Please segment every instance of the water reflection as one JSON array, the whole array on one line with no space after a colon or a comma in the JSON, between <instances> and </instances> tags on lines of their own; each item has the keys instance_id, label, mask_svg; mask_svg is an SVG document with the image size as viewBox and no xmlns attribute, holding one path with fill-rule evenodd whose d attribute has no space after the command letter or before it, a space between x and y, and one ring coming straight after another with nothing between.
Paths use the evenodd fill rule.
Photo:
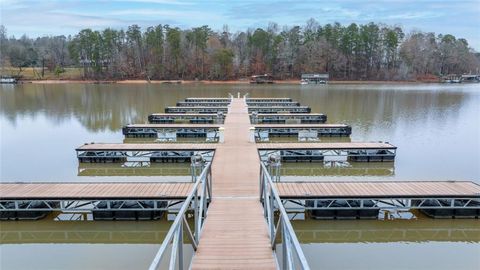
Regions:
<instances>
[{"instance_id":1,"label":"water reflection","mask_svg":"<svg viewBox=\"0 0 480 270\"><path fill-rule=\"evenodd\" d=\"M126 167L121 164L117 163L110 164L90 163L79 163L78 170L78 176L191 176L191 169L190 164L185 164L177 163L167 164L149 163L148 166ZM187 177L182 177L182 179L189 180Z\"/></svg>"},{"instance_id":2,"label":"water reflection","mask_svg":"<svg viewBox=\"0 0 480 270\"><path fill-rule=\"evenodd\" d=\"M283 163L280 170L281 176L287 176L289 180L298 180L295 176L306 176L317 177L312 180L318 180L318 175L319 176L393 176L395 172L395 163L391 162L374 162L370 163L340 162L329 162L325 163ZM306 180L305 177L302 177L301 180Z\"/></svg>"},{"instance_id":3,"label":"water reflection","mask_svg":"<svg viewBox=\"0 0 480 270\"><path fill-rule=\"evenodd\" d=\"M51 217L37 221L16 221L0 222L0 243L6 244L45 243L95 243L112 244L116 243L129 244L160 244L166 235L172 222L166 220L156 221L144 221L140 222L130 221L113 222L109 221L54 221Z\"/></svg>"},{"instance_id":4,"label":"water reflection","mask_svg":"<svg viewBox=\"0 0 480 270\"><path fill-rule=\"evenodd\" d=\"M346 221L338 220L293 220L292 224L301 243L355 243L359 242L364 243L387 242L427 242L432 241L437 242L480 242L480 222L477 220L460 220L456 219L442 220L438 220L421 217L419 219L413 220L350 220Z\"/></svg>"}]
</instances>

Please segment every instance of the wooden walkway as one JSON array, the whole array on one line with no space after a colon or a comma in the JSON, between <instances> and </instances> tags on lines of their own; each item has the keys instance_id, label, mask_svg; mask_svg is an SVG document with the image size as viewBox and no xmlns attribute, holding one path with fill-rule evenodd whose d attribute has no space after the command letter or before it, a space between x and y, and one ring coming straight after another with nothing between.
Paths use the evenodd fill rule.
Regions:
<instances>
[{"instance_id":1,"label":"wooden walkway","mask_svg":"<svg viewBox=\"0 0 480 270\"><path fill-rule=\"evenodd\" d=\"M208 209L208 215L202 233L198 249L193 259L192 269L276 269L276 264L270 244L270 240L267 230L267 225L263 216L263 210L258 198L259 190L259 161L256 144L248 142L250 123L246 105L243 99L234 99L225 122L225 143L217 145L214 160L212 164L213 194L213 200Z\"/></svg>"},{"instance_id":2,"label":"wooden walkway","mask_svg":"<svg viewBox=\"0 0 480 270\"><path fill-rule=\"evenodd\" d=\"M144 182L134 183L125 183L113 182L111 183L0 183L0 199L4 200L27 199L31 200L40 199L53 199L51 200L70 199L74 200L79 199L144 199L170 198L175 199L186 198L191 190L193 185L192 183L148 183Z\"/></svg>"},{"instance_id":3,"label":"wooden walkway","mask_svg":"<svg viewBox=\"0 0 480 270\"><path fill-rule=\"evenodd\" d=\"M472 182L462 181L455 182L441 181L405 181L401 182L398 181L394 182L303 182L275 183L279 192L279 196L285 198L295 198L322 197L349 198L380 197L393 198L406 197L410 198L443 197L480 197L480 185Z\"/></svg>"}]
</instances>

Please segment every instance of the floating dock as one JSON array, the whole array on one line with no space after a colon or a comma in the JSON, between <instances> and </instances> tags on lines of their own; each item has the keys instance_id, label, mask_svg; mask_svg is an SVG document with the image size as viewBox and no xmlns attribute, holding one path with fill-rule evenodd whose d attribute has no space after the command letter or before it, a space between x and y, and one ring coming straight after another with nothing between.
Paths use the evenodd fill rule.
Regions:
<instances>
[{"instance_id":1,"label":"floating dock","mask_svg":"<svg viewBox=\"0 0 480 270\"><path fill-rule=\"evenodd\" d=\"M269 137L297 137L300 139L304 138L307 139L311 139L325 136L332 137L350 136L352 131L351 127L347 125L343 124L273 124L268 125L265 124L261 125L253 125L256 141L263 141L268 140Z\"/></svg>"},{"instance_id":2,"label":"floating dock","mask_svg":"<svg viewBox=\"0 0 480 270\"><path fill-rule=\"evenodd\" d=\"M350 142L352 143L290 143L286 144L270 143L262 143L257 145L261 159L266 160L270 154L276 154L280 156L282 162L313 162L336 161L372 162L389 162L394 161L397 147L387 143L374 143L376 142L368 143Z\"/></svg>"},{"instance_id":3,"label":"floating dock","mask_svg":"<svg viewBox=\"0 0 480 270\"><path fill-rule=\"evenodd\" d=\"M452 181L397 181L393 182L286 182L276 183L280 197L294 203L290 210L307 210L314 218L323 219L377 219L380 210L408 211L416 208L434 218L478 218L480 214L480 185L471 182L463 181L456 182Z\"/></svg>"},{"instance_id":4,"label":"floating dock","mask_svg":"<svg viewBox=\"0 0 480 270\"><path fill-rule=\"evenodd\" d=\"M294 101L290 98L246 98L246 102L247 104L253 102L290 102Z\"/></svg>"},{"instance_id":5,"label":"floating dock","mask_svg":"<svg viewBox=\"0 0 480 270\"><path fill-rule=\"evenodd\" d=\"M217 142L224 133L220 134L221 125L199 124L194 126L186 124L133 124L122 127L122 131L123 135L128 138L142 137L159 138L159 139L163 138L166 140L176 140L177 137L184 138L207 138L207 141L212 142Z\"/></svg>"},{"instance_id":6,"label":"floating dock","mask_svg":"<svg viewBox=\"0 0 480 270\"><path fill-rule=\"evenodd\" d=\"M101 163L130 162L137 163L166 162L191 162L193 183L76 183L0 184L0 212L2 219L15 219L19 213L48 213L52 211L79 212L91 211L97 220L146 220L157 219L176 205L180 205L175 219L149 269L157 269L166 252L170 252L170 266L182 268L184 260L183 239L186 234L195 252L190 269L276 269L280 267L287 269L310 269L291 224L287 211L304 213L317 219L377 219L380 211L399 211L417 209L433 217L466 218L478 218L480 211L480 186L471 182L399 182L279 182L280 162L314 162L346 164L351 161L368 162L394 162L397 147L389 143L378 142L328 143L255 143L255 131L273 136L299 136L303 132L320 136L349 136L352 130L348 125L334 124L325 125L326 116L322 114L310 114L310 107L295 105L290 98L190 98L174 107L168 107L165 111L173 114L151 114L148 121L161 124L128 125L123 129L124 135L154 137L161 133L173 133L177 136L202 136L212 130L224 136L217 144L174 144L170 143L142 144L113 144L95 143L82 145L76 149L79 163ZM207 163L198 177L194 169L199 160ZM284 255L281 263L277 262L277 244ZM187 121L196 125L174 124L178 121ZM186 218L192 216L194 225L190 225ZM275 104L288 103L288 106L265 106ZM223 125L213 125L221 117ZM248 104L263 103L257 107Z\"/></svg>"},{"instance_id":7,"label":"floating dock","mask_svg":"<svg viewBox=\"0 0 480 270\"><path fill-rule=\"evenodd\" d=\"M94 220L151 220L160 218L174 205L181 201L185 200L193 185L192 183L144 183L0 183L0 220L14 220L39 219L54 211L73 213L92 213Z\"/></svg>"},{"instance_id":8,"label":"floating dock","mask_svg":"<svg viewBox=\"0 0 480 270\"><path fill-rule=\"evenodd\" d=\"M154 124L177 124L181 123L198 124L223 124L226 116L222 113L208 114L181 114L155 113L148 116L149 123Z\"/></svg>"},{"instance_id":9,"label":"floating dock","mask_svg":"<svg viewBox=\"0 0 480 270\"><path fill-rule=\"evenodd\" d=\"M291 114L289 113L285 114L281 113L269 114L258 114L252 113L254 114L250 114L251 123L254 124L319 124L327 122L327 116L323 114L314 114L316 113L308 114L303 114L299 113Z\"/></svg>"},{"instance_id":10,"label":"floating dock","mask_svg":"<svg viewBox=\"0 0 480 270\"><path fill-rule=\"evenodd\" d=\"M198 107L169 107L165 108L165 113L180 113L178 114L187 113L191 113L210 114L215 114L219 112L225 114L229 111L227 107L200 107L196 106Z\"/></svg>"},{"instance_id":11,"label":"floating dock","mask_svg":"<svg viewBox=\"0 0 480 270\"><path fill-rule=\"evenodd\" d=\"M263 114L282 113L309 113L311 112L311 108L307 106L298 106L290 107L286 106L286 107L282 106L270 107L250 107L249 105L248 109L248 113L252 113L255 112L259 114Z\"/></svg>"},{"instance_id":12,"label":"floating dock","mask_svg":"<svg viewBox=\"0 0 480 270\"><path fill-rule=\"evenodd\" d=\"M118 143L114 144L108 143L92 143L79 146L76 150L79 162L98 163L129 162L191 162L191 158L195 155L202 155L205 159L210 160L212 159L216 146L213 144L162 144L158 143L142 144L126 144Z\"/></svg>"},{"instance_id":13,"label":"floating dock","mask_svg":"<svg viewBox=\"0 0 480 270\"><path fill-rule=\"evenodd\" d=\"M253 107L299 107L301 103L297 102L250 102L246 105Z\"/></svg>"},{"instance_id":14,"label":"floating dock","mask_svg":"<svg viewBox=\"0 0 480 270\"><path fill-rule=\"evenodd\" d=\"M226 103L230 103L232 99L230 98L212 97L211 98L207 97L203 98L204 97L191 97L185 99L185 102L194 102L192 103L199 102L211 102L209 103L215 102Z\"/></svg>"},{"instance_id":15,"label":"floating dock","mask_svg":"<svg viewBox=\"0 0 480 270\"><path fill-rule=\"evenodd\" d=\"M176 106L179 107L226 107L231 103L229 102L204 102L206 101L200 102L184 101L182 102L177 102Z\"/></svg>"}]
</instances>

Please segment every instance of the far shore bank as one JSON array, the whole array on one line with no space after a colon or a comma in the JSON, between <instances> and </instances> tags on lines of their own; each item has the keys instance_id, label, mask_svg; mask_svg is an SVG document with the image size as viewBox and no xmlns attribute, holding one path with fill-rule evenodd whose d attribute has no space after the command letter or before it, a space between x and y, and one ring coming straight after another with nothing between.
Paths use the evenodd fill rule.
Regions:
<instances>
[{"instance_id":1,"label":"far shore bank","mask_svg":"<svg viewBox=\"0 0 480 270\"><path fill-rule=\"evenodd\" d=\"M230 80L226 81L194 80L123 80L22 80L18 83L46 84L62 84L73 83L96 84L250 84L248 80ZM434 81L430 80L426 81L422 80L423 81L418 80L416 81L412 80L394 81L354 80L332 80L327 83L332 84L404 84L427 83L437 83L440 81ZM300 84L300 80L275 80L273 84Z\"/></svg>"}]
</instances>

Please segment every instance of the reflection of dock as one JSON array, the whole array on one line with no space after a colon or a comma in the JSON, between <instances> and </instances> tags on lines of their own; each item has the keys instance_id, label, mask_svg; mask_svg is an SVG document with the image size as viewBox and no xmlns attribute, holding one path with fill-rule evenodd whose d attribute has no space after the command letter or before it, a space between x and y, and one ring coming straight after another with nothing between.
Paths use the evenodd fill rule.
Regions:
<instances>
[{"instance_id":1,"label":"reflection of dock","mask_svg":"<svg viewBox=\"0 0 480 270\"><path fill-rule=\"evenodd\" d=\"M303 243L352 243L363 242L425 242L429 241L448 242L480 242L480 228L478 220L443 220L419 219L417 220L400 220L372 221L352 220L348 221L330 220L315 221L311 220L293 220L292 223L299 240Z\"/></svg>"},{"instance_id":2,"label":"reflection of dock","mask_svg":"<svg viewBox=\"0 0 480 270\"><path fill-rule=\"evenodd\" d=\"M191 176L191 171L190 166L183 163L179 163L169 164L168 165L155 163L149 163L148 166L140 166L136 167L132 166L123 166L118 163L113 164L97 163L79 163L78 170L78 176Z\"/></svg>"},{"instance_id":3,"label":"reflection of dock","mask_svg":"<svg viewBox=\"0 0 480 270\"><path fill-rule=\"evenodd\" d=\"M281 165L280 170L282 176L391 176L395 174L395 168L394 163L389 162L383 163L351 163L345 164L336 162L332 162L332 164L320 164L300 163L302 164L294 163L285 163Z\"/></svg>"},{"instance_id":4,"label":"reflection of dock","mask_svg":"<svg viewBox=\"0 0 480 270\"><path fill-rule=\"evenodd\" d=\"M162 221L144 221L140 222L130 221L115 222L103 221L56 221L45 219L34 222L24 221L17 221L3 222L1 226L0 235L0 244L7 244L44 243L71 243L114 244L118 243L131 244L145 244L143 243L157 244L162 242L171 224L170 222Z\"/></svg>"}]
</instances>

